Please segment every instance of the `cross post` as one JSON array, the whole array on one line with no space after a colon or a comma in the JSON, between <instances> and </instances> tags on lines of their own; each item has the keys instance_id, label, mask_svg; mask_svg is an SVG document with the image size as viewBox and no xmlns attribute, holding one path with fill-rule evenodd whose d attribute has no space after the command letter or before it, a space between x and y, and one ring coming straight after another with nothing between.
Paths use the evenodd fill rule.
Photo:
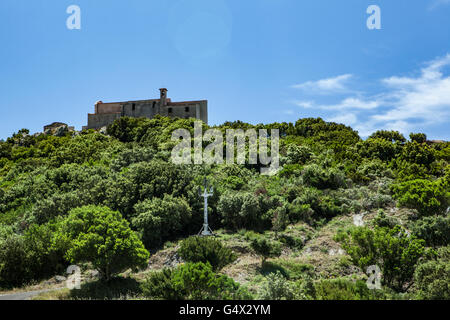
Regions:
<instances>
[{"instance_id":1,"label":"cross post","mask_svg":"<svg viewBox=\"0 0 450 320\"><path fill-rule=\"evenodd\" d=\"M204 198L204 223L202 228L199 233L203 236L209 236L213 235L213 233L208 223L208 197L212 196L213 194L213 187L209 187L209 194L208 191L208 183L206 179L205 177L204 182L204 188L203 193L200 186L198 190L199 196Z\"/></svg>"}]
</instances>

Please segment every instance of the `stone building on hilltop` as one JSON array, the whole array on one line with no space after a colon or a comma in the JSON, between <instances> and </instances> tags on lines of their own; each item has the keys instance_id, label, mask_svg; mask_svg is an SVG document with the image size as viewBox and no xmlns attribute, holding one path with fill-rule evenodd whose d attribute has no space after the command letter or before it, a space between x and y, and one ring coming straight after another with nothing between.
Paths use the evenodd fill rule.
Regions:
<instances>
[{"instance_id":1,"label":"stone building on hilltop","mask_svg":"<svg viewBox=\"0 0 450 320\"><path fill-rule=\"evenodd\" d=\"M82 129L99 129L109 125L115 120L123 116L134 117L141 117L152 118L158 114L164 116L184 118L195 118L208 123L207 100L192 101L176 102L172 102L170 98L167 98L167 89L161 87L160 92L160 99L141 100L109 103L104 103L100 101L95 104L95 114L88 114L88 124Z\"/></svg>"}]
</instances>

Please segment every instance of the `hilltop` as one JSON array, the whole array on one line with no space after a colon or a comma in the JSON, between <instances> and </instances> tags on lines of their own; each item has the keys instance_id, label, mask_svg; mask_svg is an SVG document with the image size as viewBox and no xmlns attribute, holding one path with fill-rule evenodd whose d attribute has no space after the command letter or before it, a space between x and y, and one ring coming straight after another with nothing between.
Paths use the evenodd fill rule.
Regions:
<instances>
[{"instance_id":1,"label":"hilltop","mask_svg":"<svg viewBox=\"0 0 450 320\"><path fill-rule=\"evenodd\" d=\"M68 265L79 264L86 280L79 291L67 289L45 294L40 298L199 298L198 292L205 292L201 283L189 284L183 274L207 274L210 291L200 298L369 299L449 299L450 272L448 268L450 223L449 212L450 192L450 142L428 140L424 133L413 133L407 138L396 131L377 131L364 141L351 127L314 118L300 119L294 123L250 124L237 121L211 127L203 123L203 132L212 127L224 133L228 129L279 129L281 170L273 176L260 175L261 164L177 165L170 163L171 151L178 142L171 139L174 130L182 128L194 133L194 119L182 119L157 116L152 119L122 117L105 130L62 131L30 135L28 130L22 129L0 144L0 289L43 287L58 286L55 276L65 275ZM206 176L215 193L209 200L210 224L216 235L210 242L188 245L190 236L198 234L203 222L203 200L196 191ZM370 290L367 286L367 267L375 265L380 268L382 289ZM210 252L216 260L192 258L200 252Z\"/></svg>"}]
</instances>

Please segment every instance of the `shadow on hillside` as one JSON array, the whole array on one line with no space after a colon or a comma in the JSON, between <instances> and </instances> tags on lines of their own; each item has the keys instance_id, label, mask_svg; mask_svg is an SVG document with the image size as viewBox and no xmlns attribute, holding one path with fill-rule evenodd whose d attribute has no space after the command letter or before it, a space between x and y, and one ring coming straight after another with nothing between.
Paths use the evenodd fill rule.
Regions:
<instances>
[{"instance_id":1,"label":"shadow on hillside","mask_svg":"<svg viewBox=\"0 0 450 320\"><path fill-rule=\"evenodd\" d=\"M142 293L139 282L137 280L130 278L122 278L118 277L114 278L107 282L99 280L98 281L86 283L82 284L80 289L74 289L70 291L70 298L77 300L101 300L122 299L139 296Z\"/></svg>"},{"instance_id":2,"label":"shadow on hillside","mask_svg":"<svg viewBox=\"0 0 450 320\"><path fill-rule=\"evenodd\" d=\"M289 276L289 274L287 270L283 267L279 265L269 261L266 261L261 268L260 266L258 271L263 275L266 276L272 273L276 273L278 270L284 277L288 278Z\"/></svg>"}]
</instances>

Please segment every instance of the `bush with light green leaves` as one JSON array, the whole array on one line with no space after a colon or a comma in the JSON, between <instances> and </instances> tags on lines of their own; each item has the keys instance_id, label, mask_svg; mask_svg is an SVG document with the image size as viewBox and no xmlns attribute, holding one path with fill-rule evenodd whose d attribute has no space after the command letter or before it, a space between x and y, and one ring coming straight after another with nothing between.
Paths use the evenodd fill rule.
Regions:
<instances>
[{"instance_id":1,"label":"bush with light green leaves","mask_svg":"<svg viewBox=\"0 0 450 320\"><path fill-rule=\"evenodd\" d=\"M70 246L66 254L67 259L76 264L81 263L90 262L94 268L98 270L102 279L109 280L114 276L130 268L135 270L146 267L149 259L149 253L144 247L137 235L130 229L129 224L121 215L119 212L111 210L107 207L89 206L85 206L71 210L69 215L62 224L62 230L63 234L70 242Z\"/></svg>"},{"instance_id":2,"label":"bush with light green leaves","mask_svg":"<svg viewBox=\"0 0 450 320\"><path fill-rule=\"evenodd\" d=\"M377 227L373 230L367 227L354 227L348 230L339 232L334 239L341 243L343 248L350 256L354 264L358 266L365 272L367 268L372 265L378 265L382 273L382 284L399 291L405 291L411 286L414 272L417 263L424 252L424 247L425 241L409 235L403 227L398 225L392 228L383 228Z\"/></svg>"}]
</instances>

